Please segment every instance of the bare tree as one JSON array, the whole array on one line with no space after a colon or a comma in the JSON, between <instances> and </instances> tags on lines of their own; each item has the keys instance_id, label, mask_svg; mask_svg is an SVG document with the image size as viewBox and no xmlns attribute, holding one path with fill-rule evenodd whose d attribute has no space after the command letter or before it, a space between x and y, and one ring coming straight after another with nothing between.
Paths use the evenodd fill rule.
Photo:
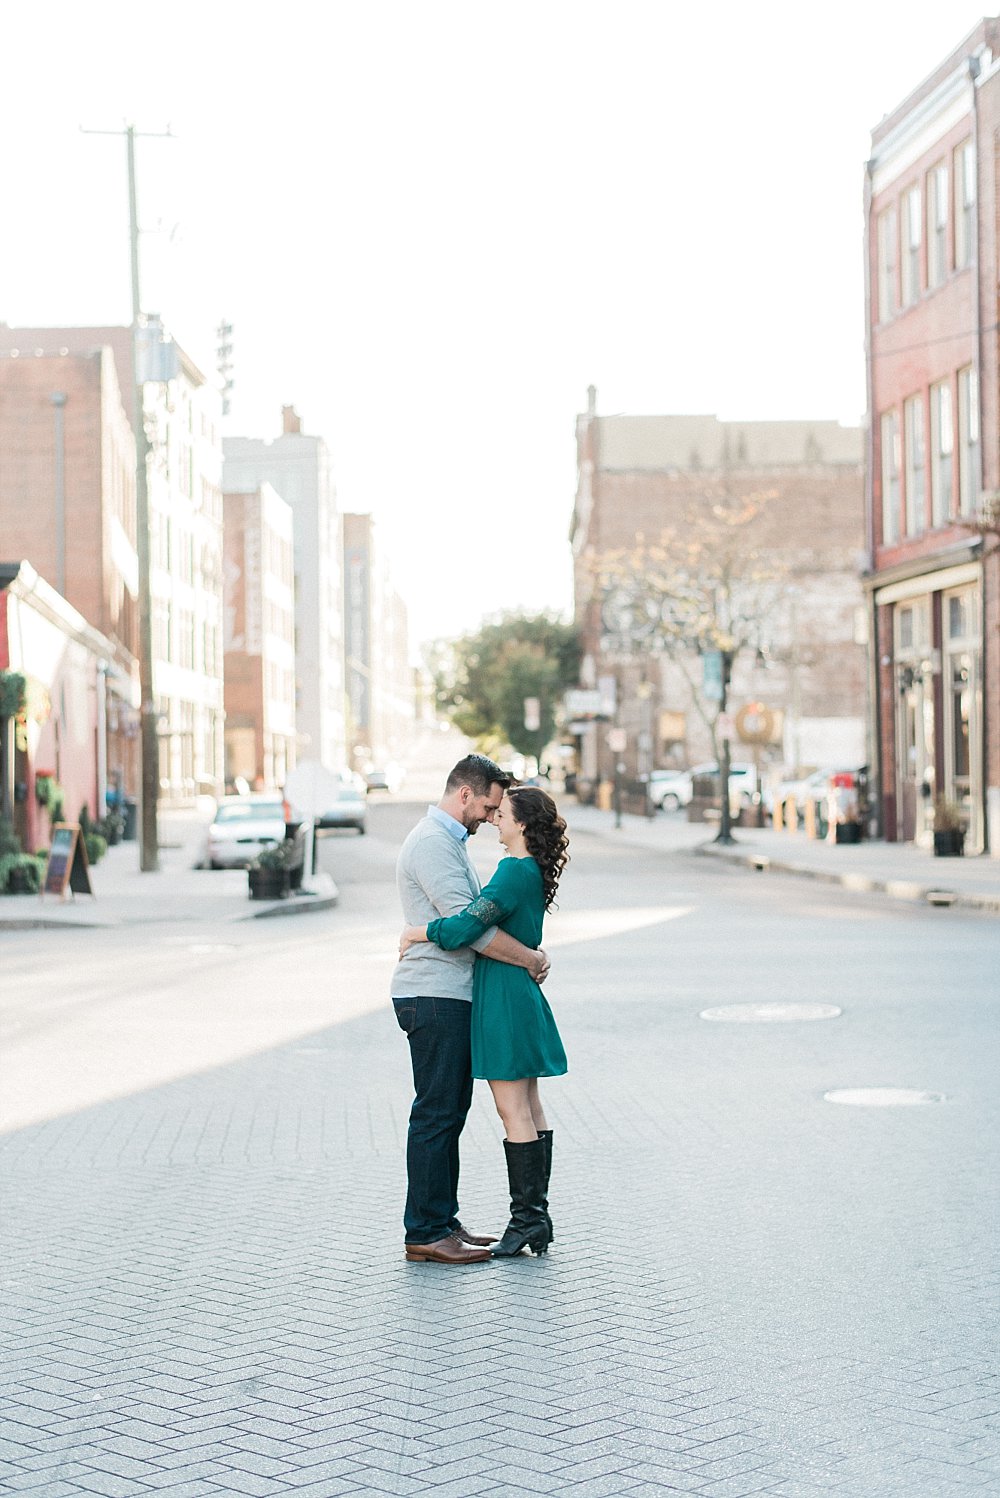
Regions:
<instances>
[{"instance_id":1,"label":"bare tree","mask_svg":"<svg viewBox=\"0 0 1000 1498\"><path fill-rule=\"evenodd\" d=\"M788 567L773 539L773 518L765 513L774 491L737 495L710 490L698 496L687 496L655 538L637 534L635 546L604 552L593 559L595 594L601 607L602 650L630 659L649 652L669 658L685 683L689 702L708 730L719 759L718 724L721 702L706 699L702 681L703 657L719 651L727 668L742 652L760 650L768 637L768 622L780 604Z\"/></svg>"}]
</instances>

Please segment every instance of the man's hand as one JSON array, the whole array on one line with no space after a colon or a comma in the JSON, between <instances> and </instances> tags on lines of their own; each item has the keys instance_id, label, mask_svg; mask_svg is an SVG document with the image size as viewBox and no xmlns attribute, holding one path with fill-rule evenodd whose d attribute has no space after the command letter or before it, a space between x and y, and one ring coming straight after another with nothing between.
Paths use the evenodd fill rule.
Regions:
<instances>
[{"instance_id":1,"label":"man's hand","mask_svg":"<svg viewBox=\"0 0 1000 1498\"><path fill-rule=\"evenodd\" d=\"M547 955L541 948L532 954L535 960L528 967L529 975L540 985L544 982L550 972L550 961Z\"/></svg>"}]
</instances>

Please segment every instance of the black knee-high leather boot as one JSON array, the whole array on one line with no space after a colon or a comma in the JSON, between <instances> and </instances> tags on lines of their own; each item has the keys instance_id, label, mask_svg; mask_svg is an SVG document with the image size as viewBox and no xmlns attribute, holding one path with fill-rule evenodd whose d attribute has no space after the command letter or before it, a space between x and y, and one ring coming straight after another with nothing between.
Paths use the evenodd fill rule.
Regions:
<instances>
[{"instance_id":1,"label":"black knee-high leather boot","mask_svg":"<svg viewBox=\"0 0 1000 1498\"><path fill-rule=\"evenodd\" d=\"M544 1191L542 1205L545 1214L549 1235L549 1242L554 1241L554 1231L551 1218L548 1209L548 1191L551 1172L553 1131L549 1129L538 1131L538 1136L545 1146L545 1162Z\"/></svg>"},{"instance_id":2,"label":"black knee-high leather boot","mask_svg":"<svg viewBox=\"0 0 1000 1498\"><path fill-rule=\"evenodd\" d=\"M504 1139L503 1143L506 1157L511 1199L511 1220L501 1239L491 1250L494 1257L516 1256L527 1246L536 1255L544 1254L548 1248L549 1238L548 1225L542 1204L545 1190L545 1145L541 1139L520 1143Z\"/></svg>"}]
</instances>

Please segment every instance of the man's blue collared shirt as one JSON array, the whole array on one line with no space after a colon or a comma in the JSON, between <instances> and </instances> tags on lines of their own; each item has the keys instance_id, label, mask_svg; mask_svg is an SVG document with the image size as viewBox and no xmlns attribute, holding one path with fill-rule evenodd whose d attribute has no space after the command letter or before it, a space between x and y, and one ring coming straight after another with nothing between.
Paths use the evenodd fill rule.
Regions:
<instances>
[{"instance_id":1,"label":"man's blue collared shirt","mask_svg":"<svg viewBox=\"0 0 1000 1498\"><path fill-rule=\"evenodd\" d=\"M467 841L469 836L468 829L438 806L434 804L428 806L427 815L438 822L458 841L463 843Z\"/></svg>"}]
</instances>

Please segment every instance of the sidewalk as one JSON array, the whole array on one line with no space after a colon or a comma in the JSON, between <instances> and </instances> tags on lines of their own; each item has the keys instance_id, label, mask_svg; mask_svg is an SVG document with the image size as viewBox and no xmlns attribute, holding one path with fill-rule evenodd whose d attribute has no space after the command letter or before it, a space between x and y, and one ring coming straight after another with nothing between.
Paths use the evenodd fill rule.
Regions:
<instances>
[{"instance_id":1,"label":"sidewalk","mask_svg":"<svg viewBox=\"0 0 1000 1498\"><path fill-rule=\"evenodd\" d=\"M89 871L94 898L82 895L62 900L54 896L0 895L0 930L112 927L171 922L225 923L330 909L338 900L335 882L325 873L305 878L302 893L277 901L250 901L246 870L214 870L196 869L205 835L205 820L196 811L163 809L159 815L160 869L155 873L140 873L138 841L125 842L109 848L103 859Z\"/></svg>"},{"instance_id":2,"label":"sidewalk","mask_svg":"<svg viewBox=\"0 0 1000 1498\"><path fill-rule=\"evenodd\" d=\"M715 844L716 827L712 824L687 822L681 814L660 814L651 819L623 813L620 828L616 828L614 814L567 800L563 805L571 832L589 833L653 851L690 854L720 858L764 872L789 874L839 884L852 891L881 893L897 899L923 904L952 905L1000 914L1000 859L986 857L936 858L931 851L908 844L869 841L858 844L837 844L807 839L803 833L776 832L769 828L735 827L733 846Z\"/></svg>"}]
</instances>

